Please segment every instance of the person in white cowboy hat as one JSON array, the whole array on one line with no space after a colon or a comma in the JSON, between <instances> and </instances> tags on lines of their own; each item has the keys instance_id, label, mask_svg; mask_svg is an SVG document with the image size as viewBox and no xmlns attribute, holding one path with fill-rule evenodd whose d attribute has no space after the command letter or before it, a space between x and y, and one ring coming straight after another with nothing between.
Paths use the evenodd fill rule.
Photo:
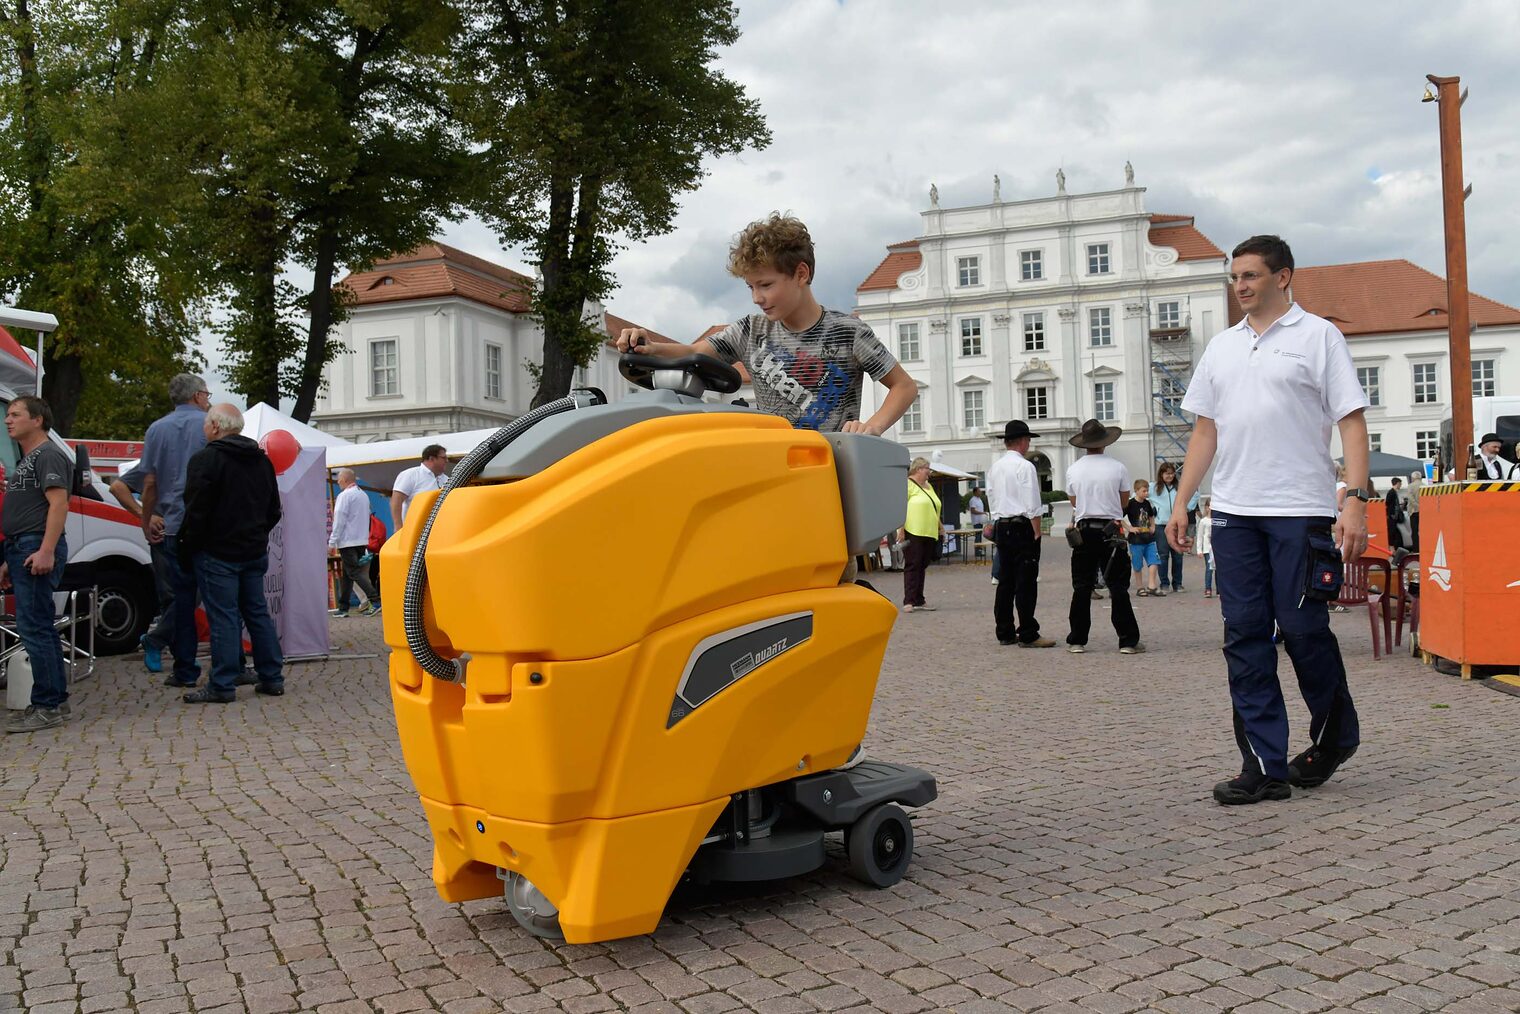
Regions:
<instances>
[{"instance_id":1,"label":"person in white cowboy hat","mask_svg":"<svg viewBox=\"0 0 1520 1014\"><path fill-rule=\"evenodd\" d=\"M1085 652L1091 626L1091 603L1096 577L1099 572L1111 595L1111 617L1121 654L1137 654L1144 651L1138 624L1129 595L1129 554L1119 523L1129 499L1130 476L1124 463L1103 453L1122 434L1121 428L1090 419L1068 443L1087 452L1067 469L1064 485L1073 506L1073 524L1071 569L1073 589L1069 615L1070 632L1065 640L1070 653Z\"/></svg>"}]
</instances>

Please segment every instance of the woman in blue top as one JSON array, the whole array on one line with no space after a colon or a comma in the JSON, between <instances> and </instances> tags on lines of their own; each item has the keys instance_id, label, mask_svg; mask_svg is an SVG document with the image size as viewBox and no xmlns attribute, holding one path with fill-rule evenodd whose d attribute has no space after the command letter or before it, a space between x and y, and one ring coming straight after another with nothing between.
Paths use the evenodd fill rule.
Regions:
<instances>
[{"instance_id":1,"label":"woman in blue top","mask_svg":"<svg viewBox=\"0 0 1520 1014\"><path fill-rule=\"evenodd\" d=\"M1176 502L1177 488L1177 467L1171 463L1163 461L1159 465L1151 498L1156 510L1158 565L1161 586L1165 588L1170 573L1170 585L1174 593L1184 591L1182 580L1184 554L1172 548L1163 534L1167 523L1178 506ZM1198 494L1194 493L1183 509L1190 514L1198 507Z\"/></svg>"}]
</instances>

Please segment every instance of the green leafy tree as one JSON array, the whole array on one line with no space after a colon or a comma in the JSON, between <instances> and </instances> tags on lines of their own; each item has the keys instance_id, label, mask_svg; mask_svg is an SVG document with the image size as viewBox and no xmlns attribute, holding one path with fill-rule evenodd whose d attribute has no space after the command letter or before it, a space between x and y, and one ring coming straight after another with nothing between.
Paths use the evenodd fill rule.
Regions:
<instances>
[{"instance_id":1,"label":"green leafy tree","mask_svg":"<svg viewBox=\"0 0 1520 1014\"><path fill-rule=\"evenodd\" d=\"M129 176L112 189L91 174L84 155L101 110L146 86L153 78L170 29L162 5L49 4L35 11L25 0L0 4L0 206L0 296L27 308L55 313L61 324L45 342L44 395L53 406L60 431L74 434L76 417L114 424L162 412L163 392L115 381L115 363L184 363L203 310L197 265L183 257L184 247L162 241L156 205L142 203ZM92 436L133 436L119 431Z\"/></svg>"},{"instance_id":2,"label":"green leafy tree","mask_svg":"<svg viewBox=\"0 0 1520 1014\"><path fill-rule=\"evenodd\" d=\"M679 195L695 190L704 176L703 158L767 146L770 137L756 103L713 66L717 48L737 40L736 8L725 0L462 0L467 30L455 100L475 142L485 195L476 208L507 244L521 245L540 268L543 283L532 304L546 336L535 406L567 394L576 367L588 363L605 337L585 318L586 303L605 298L614 283L609 267L620 239L635 241L670 231Z\"/></svg>"}]
</instances>

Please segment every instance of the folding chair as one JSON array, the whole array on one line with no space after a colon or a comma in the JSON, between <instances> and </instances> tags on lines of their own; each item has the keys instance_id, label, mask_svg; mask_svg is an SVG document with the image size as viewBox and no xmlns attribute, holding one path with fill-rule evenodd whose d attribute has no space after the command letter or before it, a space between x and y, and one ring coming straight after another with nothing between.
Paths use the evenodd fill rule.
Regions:
<instances>
[{"instance_id":1,"label":"folding chair","mask_svg":"<svg viewBox=\"0 0 1520 1014\"><path fill-rule=\"evenodd\" d=\"M1399 595L1395 611L1394 632L1394 645L1401 645L1405 621L1408 616L1411 645L1412 650L1418 644L1420 571L1420 558L1418 553L1410 553L1403 558L1398 566L1396 587Z\"/></svg>"},{"instance_id":2,"label":"folding chair","mask_svg":"<svg viewBox=\"0 0 1520 1014\"><path fill-rule=\"evenodd\" d=\"M1366 604L1368 611L1374 660L1380 659L1384 653L1383 645L1391 651L1392 635L1388 595L1393 577L1387 560L1364 557L1353 563L1346 565L1342 589L1335 604L1349 607ZM1382 637L1380 642L1378 627L1379 612L1382 620ZM1375 570L1381 570L1380 580L1373 580Z\"/></svg>"},{"instance_id":3,"label":"folding chair","mask_svg":"<svg viewBox=\"0 0 1520 1014\"><path fill-rule=\"evenodd\" d=\"M59 632L69 686L93 676L96 663L95 616L98 605L98 587L94 584L72 583L66 578L54 594L55 610L55 627ZM13 594L3 596L3 613L0 617L0 666L7 666L10 659L24 650L16 624Z\"/></svg>"}]
</instances>

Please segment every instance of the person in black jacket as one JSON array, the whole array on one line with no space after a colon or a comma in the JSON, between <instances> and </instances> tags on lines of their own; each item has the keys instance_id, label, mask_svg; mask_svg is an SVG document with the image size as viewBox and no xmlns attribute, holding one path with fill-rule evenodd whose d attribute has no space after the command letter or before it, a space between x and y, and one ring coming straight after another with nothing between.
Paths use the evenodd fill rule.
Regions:
<instances>
[{"instance_id":1,"label":"person in black jacket","mask_svg":"<svg viewBox=\"0 0 1520 1014\"><path fill-rule=\"evenodd\" d=\"M1385 498L1385 510L1388 544L1389 551L1404 548L1402 533L1399 526L1404 519L1405 513L1401 488L1403 481L1401 477L1392 477L1390 488Z\"/></svg>"},{"instance_id":2,"label":"person in black jacket","mask_svg":"<svg viewBox=\"0 0 1520 1014\"><path fill-rule=\"evenodd\" d=\"M264 582L268 564L268 536L282 516L274 467L257 443L241 434L244 419L236 407L223 403L208 410L204 424L207 445L189 459L185 485L185 516L179 532L178 549L182 566L193 566L210 629L213 668L207 686L183 696L186 703L231 703L238 685L249 681L241 676L241 629L249 631L258 693L273 696L283 695L283 662L278 635L265 599Z\"/></svg>"}]
</instances>

